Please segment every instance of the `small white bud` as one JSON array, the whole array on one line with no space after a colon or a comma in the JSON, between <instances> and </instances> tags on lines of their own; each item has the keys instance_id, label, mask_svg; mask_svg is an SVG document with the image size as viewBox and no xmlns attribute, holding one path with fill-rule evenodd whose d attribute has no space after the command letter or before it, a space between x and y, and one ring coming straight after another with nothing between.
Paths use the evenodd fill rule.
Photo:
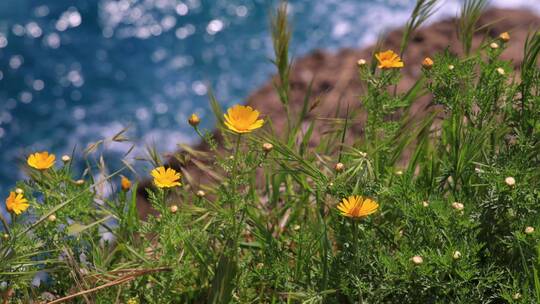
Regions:
<instances>
[{"instance_id":1,"label":"small white bud","mask_svg":"<svg viewBox=\"0 0 540 304\"><path fill-rule=\"evenodd\" d=\"M522 297L520 293L518 292L519 293L514 293L516 294L512 295L512 299L514 300L518 300L522 298L520 297Z\"/></svg>"},{"instance_id":2,"label":"small white bud","mask_svg":"<svg viewBox=\"0 0 540 304\"><path fill-rule=\"evenodd\" d=\"M403 175L403 171L399 170L395 172L396 175L401 176Z\"/></svg>"},{"instance_id":3,"label":"small white bud","mask_svg":"<svg viewBox=\"0 0 540 304\"><path fill-rule=\"evenodd\" d=\"M453 259L456 260L460 259L462 255L461 252L458 251L454 251L453 255Z\"/></svg>"},{"instance_id":4,"label":"small white bud","mask_svg":"<svg viewBox=\"0 0 540 304\"><path fill-rule=\"evenodd\" d=\"M57 218L56 217L54 214L50 214L52 215L49 215L48 219L51 223L52 222L56 221Z\"/></svg>"},{"instance_id":5,"label":"small white bud","mask_svg":"<svg viewBox=\"0 0 540 304\"><path fill-rule=\"evenodd\" d=\"M170 209L171 213L176 213L178 211L178 207L177 205L174 205L170 206Z\"/></svg>"},{"instance_id":6,"label":"small white bud","mask_svg":"<svg viewBox=\"0 0 540 304\"><path fill-rule=\"evenodd\" d=\"M17 194L23 194L24 193L23 189L20 188L16 188L15 191Z\"/></svg>"},{"instance_id":7,"label":"small white bud","mask_svg":"<svg viewBox=\"0 0 540 304\"><path fill-rule=\"evenodd\" d=\"M360 67L365 66L367 62L366 61L365 59L360 59L357 61L357 65Z\"/></svg>"},{"instance_id":8,"label":"small white bud","mask_svg":"<svg viewBox=\"0 0 540 304\"><path fill-rule=\"evenodd\" d=\"M272 152L273 147L274 146L270 143L264 143L262 147L264 152L269 153L271 150Z\"/></svg>"},{"instance_id":9,"label":"small white bud","mask_svg":"<svg viewBox=\"0 0 540 304\"><path fill-rule=\"evenodd\" d=\"M453 204L452 202L452 206L451 204L452 208L453 208L458 211L462 211L464 209L464 205L463 204L458 202L454 202Z\"/></svg>"},{"instance_id":10,"label":"small white bud","mask_svg":"<svg viewBox=\"0 0 540 304\"><path fill-rule=\"evenodd\" d=\"M429 208L429 202L427 201L423 201L422 204L422 206L427 208L428 206Z\"/></svg>"},{"instance_id":11,"label":"small white bud","mask_svg":"<svg viewBox=\"0 0 540 304\"><path fill-rule=\"evenodd\" d=\"M197 196L201 198L205 196L207 194L202 190L198 190L196 193Z\"/></svg>"},{"instance_id":12,"label":"small white bud","mask_svg":"<svg viewBox=\"0 0 540 304\"><path fill-rule=\"evenodd\" d=\"M527 234L531 234L534 233L535 229L533 228L535 227L527 226L524 231L526 235Z\"/></svg>"},{"instance_id":13,"label":"small white bud","mask_svg":"<svg viewBox=\"0 0 540 304\"><path fill-rule=\"evenodd\" d=\"M454 70L455 66L453 65L449 65L448 68L450 70Z\"/></svg>"},{"instance_id":14,"label":"small white bud","mask_svg":"<svg viewBox=\"0 0 540 304\"><path fill-rule=\"evenodd\" d=\"M342 163L337 163L334 168L336 172L342 172L344 169L344 164Z\"/></svg>"},{"instance_id":15,"label":"small white bud","mask_svg":"<svg viewBox=\"0 0 540 304\"><path fill-rule=\"evenodd\" d=\"M515 186L516 182L514 177L513 177L510 176L505 178L505 183L510 187L511 187Z\"/></svg>"},{"instance_id":16,"label":"small white bud","mask_svg":"<svg viewBox=\"0 0 540 304\"><path fill-rule=\"evenodd\" d=\"M423 258L421 256L417 255L411 258L411 260L415 265L419 265L423 263Z\"/></svg>"},{"instance_id":17,"label":"small white bud","mask_svg":"<svg viewBox=\"0 0 540 304\"><path fill-rule=\"evenodd\" d=\"M490 48L493 49L498 49L499 47L500 46L496 43L494 42L490 44Z\"/></svg>"},{"instance_id":18,"label":"small white bud","mask_svg":"<svg viewBox=\"0 0 540 304\"><path fill-rule=\"evenodd\" d=\"M505 75L505 70L502 68L500 67L496 69L497 73L501 75L501 76Z\"/></svg>"},{"instance_id":19,"label":"small white bud","mask_svg":"<svg viewBox=\"0 0 540 304\"><path fill-rule=\"evenodd\" d=\"M71 159L72 158L68 155L63 155L62 158L61 158L64 163L68 163Z\"/></svg>"}]
</instances>

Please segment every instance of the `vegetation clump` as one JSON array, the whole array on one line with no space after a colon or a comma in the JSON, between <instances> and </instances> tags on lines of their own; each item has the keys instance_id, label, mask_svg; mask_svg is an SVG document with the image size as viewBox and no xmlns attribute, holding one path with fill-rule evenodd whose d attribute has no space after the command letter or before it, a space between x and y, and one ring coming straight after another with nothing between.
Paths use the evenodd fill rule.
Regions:
<instances>
[{"instance_id":1,"label":"vegetation clump","mask_svg":"<svg viewBox=\"0 0 540 304\"><path fill-rule=\"evenodd\" d=\"M472 47L471 37L485 1L465 0L458 31L466 55L462 59L448 52L432 54L422 62L409 62L402 56L415 29L432 14L437 1L419 1L407 26L400 50L376 51L371 60L360 59L357 64L359 76L366 89L360 98L368 114L363 135L349 146L343 141L358 112L332 120L335 127L316 145L310 144L311 135L322 119L305 120L320 100L308 92L298 116L290 109L289 53L290 31L284 2L271 19L277 75L274 85L288 122L284 130L274 130L271 120L252 107L236 105L223 112L214 97L210 96L220 137L199 129L200 118L194 114L187 121L215 155L215 162L203 163L196 160L201 151L190 150L177 156L179 163L194 161L213 179L209 184L199 185L188 170L171 169L154 149L148 149L152 186L144 190L155 212L142 221L137 211L136 171L127 163L109 175L102 157L79 175L72 161L98 154L104 140L90 146L82 155L63 156L61 165L55 162L55 155L40 151L27 157L27 179L17 183L17 188L7 193L5 203L11 219L1 218L3 230L0 242L0 293L5 303L299 303L540 303L540 237L536 231L540 224L540 32L531 32L524 46L524 59L518 71L499 57L511 41L509 32L485 41L476 49ZM406 92L397 92L401 69L406 65L419 65L423 74ZM413 101L428 94L438 110L421 118L413 118L406 114ZM122 132L114 136L113 141L127 141Z\"/></svg>"}]
</instances>

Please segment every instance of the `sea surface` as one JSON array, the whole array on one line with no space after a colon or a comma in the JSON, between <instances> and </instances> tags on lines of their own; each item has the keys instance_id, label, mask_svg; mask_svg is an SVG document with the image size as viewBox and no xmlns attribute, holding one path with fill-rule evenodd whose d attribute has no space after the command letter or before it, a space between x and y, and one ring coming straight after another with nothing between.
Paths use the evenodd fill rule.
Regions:
<instances>
[{"instance_id":1,"label":"sea surface","mask_svg":"<svg viewBox=\"0 0 540 304\"><path fill-rule=\"evenodd\" d=\"M186 123L187 118L193 111L201 115L203 128L213 128L207 95L211 87L223 107L242 102L248 94L266 81L274 71L270 61L272 50L269 35L269 15L277 1L261 0L0 0L0 202L18 179L25 177L20 169L26 156L33 151L48 150L59 155L70 154L76 146L76 157L90 143L113 135L124 128L129 127L128 136L141 146L154 143L161 152L174 150L179 142L189 143L195 140L194 133ZM318 48L334 50L344 47L361 47L373 42L381 32L402 25L410 14L415 0L291 0L289 14L295 31L291 51L296 58ZM493 5L505 7L523 7L540 13L540 0L494 0ZM457 0L443 1L433 20L456 15L461 2ZM118 158L130 148L130 144L108 144L107 160ZM144 151L140 148L131 154L140 156Z\"/></svg>"}]
</instances>

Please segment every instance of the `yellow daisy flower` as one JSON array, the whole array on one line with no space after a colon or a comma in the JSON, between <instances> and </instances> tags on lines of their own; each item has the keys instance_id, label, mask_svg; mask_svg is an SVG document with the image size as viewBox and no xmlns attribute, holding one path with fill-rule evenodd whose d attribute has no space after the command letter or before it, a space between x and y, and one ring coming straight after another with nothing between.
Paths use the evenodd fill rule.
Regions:
<instances>
[{"instance_id":1,"label":"yellow daisy flower","mask_svg":"<svg viewBox=\"0 0 540 304\"><path fill-rule=\"evenodd\" d=\"M151 174L154 178L154 183L157 187L162 188L167 188L171 187L180 186L181 184L179 181L181 177L181 174L171 168L166 168L162 166L152 170Z\"/></svg>"},{"instance_id":2,"label":"yellow daisy flower","mask_svg":"<svg viewBox=\"0 0 540 304\"><path fill-rule=\"evenodd\" d=\"M14 213L18 215L25 211L29 206L28 201L24 198L23 194L18 194L15 192L10 192L9 196L8 197L5 202L6 204L6 209L10 212Z\"/></svg>"},{"instance_id":3,"label":"yellow daisy flower","mask_svg":"<svg viewBox=\"0 0 540 304\"><path fill-rule=\"evenodd\" d=\"M337 206L343 216L354 218L359 218L364 217L373 213L377 210L379 206L376 202L371 199L362 197L363 196L354 195L347 198L343 198L342 202Z\"/></svg>"},{"instance_id":4,"label":"yellow daisy flower","mask_svg":"<svg viewBox=\"0 0 540 304\"><path fill-rule=\"evenodd\" d=\"M127 192L131 188L132 184L130 180L126 177L122 175L121 176L121 186L122 190Z\"/></svg>"},{"instance_id":5,"label":"yellow daisy flower","mask_svg":"<svg viewBox=\"0 0 540 304\"><path fill-rule=\"evenodd\" d=\"M42 152L37 152L33 154L30 155L27 160L27 164L31 167L40 170L44 170L48 169L54 165L55 161L55 156L54 154L50 154L46 151Z\"/></svg>"},{"instance_id":6,"label":"yellow daisy flower","mask_svg":"<svg viewBox=\"0 0 540 304\"><path fill-rule=\"evenodd\" d=\"M399 56L391 50L386 50L388 51L377 53L375 56L379 63L378 67L381 69L401 68L404 67L404 64Z\"/></svg>"},{"instance_id":7,"label":"yellow daisy flower","mask_svg":"<svg viewBox=\"0 0 540 304\"><path fill-rule=\"evenodd\" d=\"M236 105L228 109L227 114L224 114L225 121L225 125L232 131L238 133L248 133L263 126L264 120L258 119L260 114L257 110L255 110L249 106Z\"/></svg>"}]
</instances>

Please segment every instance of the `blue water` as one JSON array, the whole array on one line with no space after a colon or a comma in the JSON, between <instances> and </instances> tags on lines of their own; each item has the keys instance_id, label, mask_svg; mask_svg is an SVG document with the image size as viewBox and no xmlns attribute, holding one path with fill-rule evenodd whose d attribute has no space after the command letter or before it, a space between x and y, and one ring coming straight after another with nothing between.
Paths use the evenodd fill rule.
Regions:
<instances>
[{"instance_id":1,"label":"blue water","mask_svg":"<svg viewBox=\"0 0 540 304\"><path fill-rule=\"evenodd\" d=\"M46 149L57 154L70 153L75 145L82 149L89 143L111 136L123 128L130 126L128 135L141 145L155 142L161 152L174 150L177 143L194 141L193 132L185 122L189 114L196 112L202 117L204 127L211 128L213 123L208 108L207 87L212 87L223 106L241 102L249 93L267 80L273 71L269 59L272 53L268 30L268 16L275 2L268 0L78 0L69 1L48 0L1 0L0 9L0 201L16 180L25 177L19 170L29 152ZM374 40L382 30L400 25L405 21L415 0L292 0L290 11L294 32L292 51L296 58L318 47L333 50L346 46L360 47ZM454 15L459 0L446 2L438 15ZM117 155L129 149L130 144L110 144L109 149ZM518 1L503 1L505 5L530 5L528 0Z\"/></svg>"}]
</instances>

